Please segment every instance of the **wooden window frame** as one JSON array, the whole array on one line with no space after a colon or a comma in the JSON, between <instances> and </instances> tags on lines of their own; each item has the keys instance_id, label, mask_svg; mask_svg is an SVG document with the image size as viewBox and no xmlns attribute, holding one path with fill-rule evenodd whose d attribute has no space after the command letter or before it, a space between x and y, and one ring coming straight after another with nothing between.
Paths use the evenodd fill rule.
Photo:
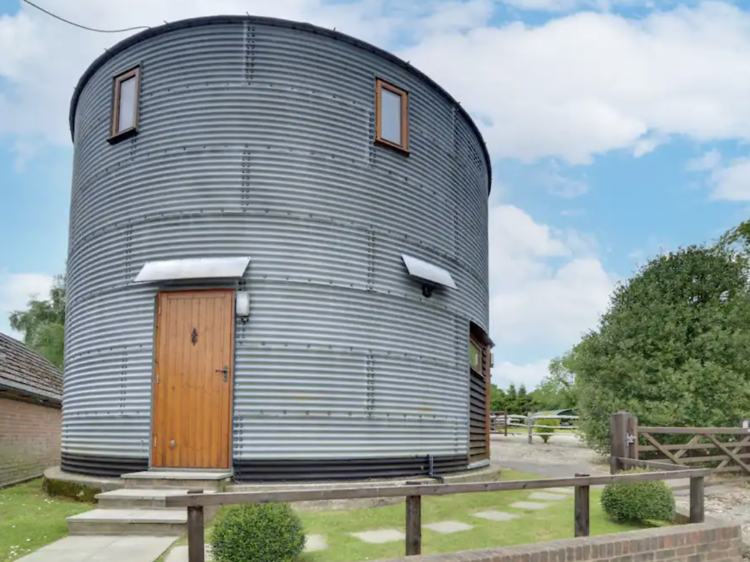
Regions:
<instances>
[{"instance_id":1,"label":"wooden window frame","mask_svg":"<svg viewBox=\"0 0 750 562\"><path fill-rule=\"evenodd\" d=\"M114 77L114 85L110 136L108 141L112 144L136 134L138 125L139 109L140 81L140 67L137 66L119 74ZM123 82L131 78L135 78L135 89L133 126L125 130L118 132L121 95L121 86Z\"/></svg>"},{"instance_id":2,"label":"wooden window frame","mask_svg":"<svg viewBox=\"0 0 750 562\"><path fill-rule=\"evenodd\" d=\"M376 127L375 144L377 144L391 148L405 155L409 156L409 96L408 92L380 78L376 78L375 99L375 117ZM385 89L401 97L401 134L402 144L398 144L382 138L382 90Z\"/></svg>"},{"instance_id":3,"label":"wooden window frame","mask_svg":"<svg viewBox=\"0 0 750 562\"><path fill-rule=\"evenodd\" d=\"M471 349L470 349L469 364L469 368L481 376L485 376L484 370L485 345L483 344L474 337L470 337L470 341L469 344L470 348L474 346L478 349L479 357L479 371L472 365L471 358Z\"/></svg>"}]
</instances>

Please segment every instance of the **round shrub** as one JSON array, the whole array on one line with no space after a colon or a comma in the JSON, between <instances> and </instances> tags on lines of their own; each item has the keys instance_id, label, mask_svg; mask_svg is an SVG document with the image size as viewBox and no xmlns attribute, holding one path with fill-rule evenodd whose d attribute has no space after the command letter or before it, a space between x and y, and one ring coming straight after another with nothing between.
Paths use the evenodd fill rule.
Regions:
<instances>
[{"instance_id":1,"label":"round shrub","mask_svg":"<svg viewBox=\"0 0 750 562\"><path fill-rule=\"evenodd\" d=\"M303 551L306 540L300 519L289 504L246 504L236 507L223 509L216 518L209 540L212 548L213 559L217 562L295 562Z\"/></svg>"},{"instance_id":2,"label":"round shrub","mask_svg":"<svg viewBox=\"0 0 750 562\"><path fill-rule=\"evenodd\" d=\"M672 491L664 481L648 481L644 482L607 484L604 488L601 499L602 506L605 512L615 521L624 522L671 521L675 515L675 501Z\"/></svg>"},{"instance_id":3,"label":"round shrub","mask_svg":"<svg viewBox=\"0 0 750 562\"><path fill-rule=\"evenodd\" d=\"M557 418L543 418L535 420L534 433L554 433L560 425L560 420ZM540 435L540 436L545 444L548 442L552 435Z\"/></svg>"}]
</instances>

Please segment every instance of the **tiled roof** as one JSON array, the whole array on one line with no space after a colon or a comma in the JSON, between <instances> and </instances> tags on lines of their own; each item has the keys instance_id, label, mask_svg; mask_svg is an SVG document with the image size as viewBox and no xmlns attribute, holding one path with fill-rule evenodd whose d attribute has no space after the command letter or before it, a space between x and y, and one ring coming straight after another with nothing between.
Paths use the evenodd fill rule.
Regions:
<instances>
[{"instance_id":1,"label":"tiled roof","mask_svg":"<svg viewBox=\"0 0 750 562\"><path fill-rule=\"evenodd\" d=\"M61 400L63 375L57 367L19 341L4 334L0 333L0 387L10 388L23 393L59 402Z\"/></svg>"}]
</instances>

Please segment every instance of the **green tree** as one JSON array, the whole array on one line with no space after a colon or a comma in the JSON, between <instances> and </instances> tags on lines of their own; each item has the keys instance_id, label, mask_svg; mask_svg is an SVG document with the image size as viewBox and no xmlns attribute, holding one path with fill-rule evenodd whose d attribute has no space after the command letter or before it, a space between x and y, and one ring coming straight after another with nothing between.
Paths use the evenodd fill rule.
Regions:
<instances>
[{"instance_id":1,"label":"green tree","mask_svg":"<svg viewBox=\"0 0 750 562\"><path fill-rule=\"evenodd\" d=\"M13 311L10 316L10 325L12 329L23 333L24 343L54 364L62 368L63 364L64 336L65 310L65 300L66 296L65 281L64 276L57 276L53 285L48 299L44 300L34 297L29 300L27 311Z\"/></svg>"},{"instance_id":2,"label":"green tree","mask_svg":"<svg viewBox=\"0 0 750 562\"><path fill-rule=\"evenodd\" d=\"M516 401L516 411L520 414L525 414L530 412L533 408L532 397L528 393L526 387L522 384L518 390Z\"/></svg>"},{"instance_id":3,"label":"green tree","mask_svg":"<svg viewBox=\"0 0 750 562\"><path fill-rule=\"evenodd\" d=\"M533 392L534 406L536 410L549 410L576 409L578 400L575 379L575 367L577 348L573 348L562 356L551 360L549 366L549 374L543 378L540 384Z\"/></svg>"},{"instance_id":4,"label":"green tree","mask_svg":"<svg viewBox=\"0 0 750 562\"><path fill-rule=\"evenodd\" d=\"M511 383L508 387L506 394L506 408L510 414L516 414L520 413L519 409L518 398L518 393L514 383Z\"/></svg>"},{"instance_id":5,"label":"green tree","mask_svg":"<svg viewBox=\"0 0 750 562\"><path fill-rule=\"evenodd\" d=\"M507 407L507 397L505 391L504 391L493 384L491 384L490 391L490 405L491 411L496 412L505 411Z\"/></svg>"},{"instance_id":6,"label":"green tree","mask_svg":"<svg viewBox=\"0 0 750 562\"><path fill-rule=\"evenodd\" d=\"M654 258L637 272L635 276L615 289L608 309L601 319L598 329L588 334L575 349L575 359L572 366L581 417L580 424L590 445L602 452L608 449L608 419L614 411L625 410L637 415L641 424L655 426L736 426L750 411L750 299L748 295L747 263L724 244L713 246L692 246Z\"/></svg>"}]
</instances>

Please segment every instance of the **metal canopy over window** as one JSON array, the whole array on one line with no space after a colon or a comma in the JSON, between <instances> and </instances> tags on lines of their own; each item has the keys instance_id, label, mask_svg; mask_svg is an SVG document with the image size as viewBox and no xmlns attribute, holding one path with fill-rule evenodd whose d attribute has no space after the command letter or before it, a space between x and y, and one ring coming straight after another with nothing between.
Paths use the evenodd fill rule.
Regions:
<instances>
[{"instance_id":1,"label":"metal canopy over window","mask_svg":"<svg viewBox=\"0 0 750 562\"><path fill-rule=\"evenodd\" d=\"M248 266L250 257L224 257L222 258L195 258L153 261L147 262L136 277L134 282L150 282L193 279L216 279L241 278Z\"/></svg>"},{"instance_id":2,"label":"metal canopy over window","mask_svg":"<svg viewBox=\"0 0 750 562\"><path fill-rule=\"evenodd\" d=\"M451 275L447 270L435 265L414 257L406 255L401 256L408 271L409 275L434 284L454 289L457 289Z\"/></svg>"}]
</instances>

